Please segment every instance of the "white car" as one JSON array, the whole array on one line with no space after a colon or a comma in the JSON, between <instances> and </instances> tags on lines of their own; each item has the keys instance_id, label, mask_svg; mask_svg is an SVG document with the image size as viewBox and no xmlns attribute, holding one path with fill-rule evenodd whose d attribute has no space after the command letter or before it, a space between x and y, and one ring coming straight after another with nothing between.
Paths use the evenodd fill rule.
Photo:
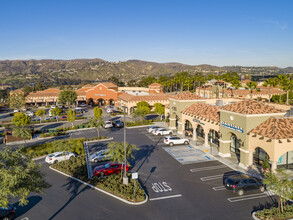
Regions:
<instances>
[{"instance_id":1,"label":"white car","mask_svg":"<svg viewBox=\"0 0 293 220\"><path fill-rule=\"evenodd\" d=\"M165 135L172 135L173 134L172 130L164 128L160 128L153 130L152 134L153 133L155 135L160 135L158 136Z\"/></svg>"},{"instance_id":2,"label":"white car","mask_svg":"<svg viewBox=\"0 0 293 220\"><path fill-rule=\"evenodd\" d=\"M16 113L20 111L18 109L13 109L15 110L12 112Z\"/></svg>"},{"instance_id":3,"label":"white car","mask_svg":"<svg viewBox=\"0 0 293 220\"><path fill-rule=\"evenodd\" d=\"M54 105L52 105L51 108L52 109L56 108L56 106Z\"/></svg>"},{"instance_id":4,"label":"white car","mask_svg":"<svg viewBox=\"0 0 293 220\"><path fill-rule=\"evenodd\" d=\"M153 130L161 128L162 127L156 126L151 126L147 128L148 133L152 133L153 131Z\"/></svg>"},{"instance_id":5,"label":"white car","mask_svg":"<svg viewBox=\"0 0 293 220\"><path fill-rule=\"evenodd\" d=\"M34 113L30 111L27 111L25 114L30 117L33 117L34 115Z\"/></svg>"},{"instance_id":6,"label":"white car","mask_svg":"<svg viewBox=\"0 0 293 220\"><path fill-rule=\"evenodd\" d=\"M54 163L70 159L77 156L75 153L69 152L56 152L54 153L53 153L49 155L45 158L45 162L49 163L50 164L54 164Z\"/></svg>"},{"instance_id":7,"label":"white car","mask_svg":"<svg viewBox=\"0 0 293 220\"><path fill-rule=\"evenodd\" d=\"M113 126L111 121L105 121L104 127L105 129L110 128L114 127Z\"/></svg>"},{"instance_id":8,"label":"white car","mask_svg":"<svg viewBox=\"0 0 293 220\"><path fill-rule=\"evenodd\" d=\"M56 105L58 106L58 108L62 109L63 107L63 105L61 104Z\"/></svg>"},{"instance_id":9,"label":"white car","mask_svg":"<svg viewBox=\"0 0 293 220\"><path fill-rule=\"evenodd\" d=\"M105 160L110 160L111 158L111 156L107 154L107 151L109 150L102 150L100 151L99 151L91 155L90 154L89 161L92 162L97 162L95 163Z\"/></svg>"},{"instance_id":10,"label":"white car","mask_svg":"<svg viewBox=\"0 0 293 220\"><path fill-rule=\"evenodd\" d=\"M110 107L108 107L106 111L108 112L106 113L112 113L114 110L114 108Z\"/></svg>"},{"instance_id":11,"label":"white car","mask_svg":"<svg viewBox=\"0 0 293 220\"><path fill-rule=\"evenodd\" d=\"M185 138L181 138L177 136L166 136L164 139L164 144L167 145L171 146L179 144L183 144L188 145L189 143L189 139Z\"/></svg>"}]
</instances>

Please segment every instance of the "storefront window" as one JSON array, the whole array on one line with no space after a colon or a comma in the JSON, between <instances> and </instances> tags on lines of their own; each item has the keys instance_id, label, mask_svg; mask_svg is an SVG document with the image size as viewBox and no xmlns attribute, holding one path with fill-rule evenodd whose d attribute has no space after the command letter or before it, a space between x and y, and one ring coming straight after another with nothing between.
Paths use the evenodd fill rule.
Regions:
<instances>
[{"instance_id":1,"label":"storefront window","mask_svg":"<svg viewBox=\"0 0 293 220\"><path fill-rule=\"evenodd\" d=\"M293 151L290 151L282 155L279 159L278 164L277 162L277 167L278 169L282 168L289 169L293 169Z\"/></svg>"},{"instance_id":2,"label":"storefront window","mask_svg":"<svg viewBox=\"0 0 293 220\"><path fill-rule=\"evenodd\" d=\"M239 140L235 134L233 134L231 135L231 139L230 150L231 152L239 155L240 153L240 149L239 151L240 145L240 144Z\"/></svg>"},{"instance_id":3,"label":"storefront window","mask_svg":"<svg viewBox=\"0 0 293 220\"><path fill-rule=\"evenodd\" d=\"M219 145L219 136L218 132L212 129L212 130L209 131L208 140L211 144L212 141L212 143L217 145L218 147Z\"/></svg>"},{"instance_id":4,"label":"storefront window","mask_svg":"<svg viewBox=\"0 0 293 220\"><path fill-rule=\"evenodd\" d=\"M264 161L266 158L269 159L269 157L267 153L261 148L259 147L255 149L253 156L253 160L254 164L258 165L262 165Z\"/></svg>"},{"instance_id":5,"label":"storefront window","mask_svg":"<svg viewBox=\"0 0 293 220\"><path fill-rule=\"evenodd\" d=\"M198 125L196 131L197 132L197 136L200 137L204 138L205 137L204 128L203 130L202 126Z\"/></svg>"}]
</instances>

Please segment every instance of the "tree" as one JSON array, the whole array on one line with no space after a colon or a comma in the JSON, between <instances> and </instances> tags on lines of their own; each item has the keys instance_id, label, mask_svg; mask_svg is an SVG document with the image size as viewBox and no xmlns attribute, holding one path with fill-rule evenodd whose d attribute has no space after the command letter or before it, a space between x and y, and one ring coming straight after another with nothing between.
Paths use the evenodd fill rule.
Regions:
<instances>
[{"instance_id":1,"label":"tree","mask_svg":"<svg viewBox=\"0 0 293 220\"><path fill-rule=\"evenodd\" d=\"M293 196L293 181L289 180L289 175L282 170L277 170L277 173L269 172L264 173L265 177L264 181L263 182L267 187L267 189L271 190L274 194L278 196L278 203L279 203L278 207L280 212L283 213L286 206L287 197L288 198L292 198Z\"/></svg>"},{"instance_id":2,"label":"tree","mask_svg":"<svg viewBox=\"0 0 293 220\"><path fill-rule=\"evenodd\" d=\"M249 81L251 82L246 83L246 89L249 89L250 91L250 96L252 100L252 98L254 89L255 90L256 90L257 84L257 82Z\"/></svg>"},{"instance_id":3,"label":"tree","mask_svg":"<svg viewBox=\"0 0 293 220\"><path fill-rule=\"evenodd\" d=\"M95 127L97 131L98 135L99 138L100 136L100 135L99 131L101 127L105 124L103 120L100 118L95 119L97 118L90 118L88 121L90 127Z\"/></svg>"},{"instance_id":4,"label":"tree","mask_svg":"<svg viewBox=\"0 0 293 220\"><path fill-rule=\"evenodd\" d=\"M127 83L127 86L130 87L135 87L136 85L136 80L132 79L133 80L129 80Z\"/></svg>"},{"instance_id":5,"label":"tree","mask_svg":"<svg viewBox=\"0 0 293 220\"><path fill-rule=\"evenodd\" d=\"M147 87L149 85L153 83L157 80L156 77L152 76L147 76L149 77L141 77L143 78L139 81L138 86L143 87Z\"/></svg>"},{"instance_id":6,"label":"tree","mask_svg":"<svg viewBox=\"0 0 293 220\"><path fill-rule=\"evenodd\" d=\"M29 116L28 116L22 112L17 112L19 113L15 113L13 118L12 121L16 126L20 126L23 127L26 125L30 124L31 120Z\"/></svg>"},{"instance_id":7,"label":"tree","mask_svg":"<svg viewBox=\"0 0 293 220\"><path fill-rule=\"evenodd\" d=\"M24 94L20 93L14 93L10 95L9 100L9 105L11 109L16 109L20 110L25 104L25 99Z\"/></svg>"},{"instance_id":8,"label":"tree","mask_svg":"<svg viewBox=\"0 0 293 220\"><path fill-rule=\"evenodd\" d=\"M97 106L97 107L94 108L94 118L97 120L102 118L103 114L103 113L102 109Z\"/></svg>"},{"instance_id":9,"label":"tree","mask_svg":"<svg viewBox=\"0 0 293 220\"><path fill-rule=\"evenodd\" d=\"M286 105L290 104L289 103L289 92L291 85L292 82L291 81L288 77L289 76L283 75L278 75L278 82L280 83L278 83L283 91L286 92L287 95L285 96L287 97L286 100Z\"/></svg>"},{"instance_id":10,"label":"tree","mask_svg":"<svg viewBox=\"0 0 293 220\"><path fill-rule=\"evenodd\" d=\"M138 107L133 113L134 117L140 117L140 121L142 122L144 117L148 114L149 114L150 110L150 108L146 106L140 106L142 107Z\"/></svg>"},{"instance_id":11,"label":"tree","mask_svg":"<svg viewBox=\"0 0 293 220\"><path fill-rule=\"evenodd\" d=\"M270 79L266 79L264 82L263 86L265 86L265 87L269 86L269 102L270 102L272 97L271 92L272 87L276 87L278 84L278 83L277 79L273 78L268 78Z\"/></svg>"},{"instance_id":12,"label":"tree","mask_svg":"<svg viewBox=\"0 0 293 220\"><path fill-rule=\"evenodd\" d=\"M18 137L20 137L24 139L25 144L26 146L26 141L27 139L31 139L32 135L31 130L23 127L15 127L13 130L13 136Z\"/></svg>"},{"instance_id":13,"label":"tree","mask_svg":"<svg viewBox=\"0 0 293 220\"><path fill-rule=\"evenodd\" d=\"M160 103L156 103L154 104L155 108L155 113L158 113L161 117L161 121L162 119L162 117L165 113L165 106Z\"/></svg>"},{"instance_id":14,"label":"tree","mask_svg":"<svg viewBox=\"0 0 293 220\"><path fill-rule=\"evenodd\" d=\"M7 148L0 151L0 196L0 207L8 207L9 199L13 197L15 198L19 198L20 205L26 205L28 202L27 198L29 194L33 192L38 193L44 193L45 188L46 190L50 185L45 181L44 174L40 170L41 166L34 161L29 158L24 156L20 153L20 149L12 151Z\"/></svg>"},{"instance_id":15,"label":"tree","mask_svg":"<svg viewBox=\"0 0 293 220\"><path fill-rule=\"evenodd\" d=\"M74 122L76 119L76 115L75 110L71 109L70 109L67 116L67 120L72 123L72 127L74 127Z\"/></svg>"},{"instance_id":16,"label":"tree","mask_svg":"<svg viewBox=\"0 0 293 220\"><path fill-rule=\"evenodd\" d=\"M59 121L59 117L62 111L62 109L58 107L56 107L50 110L52 115L55 116L56 116L57 120L58 121Z\"/></svg>"},{"instance_id":17,"label":"tree","mask_svg":"<svg viewBox=\"0 0 293 220\"><path fill-rule=\"evenodd\" d=\"M9 98L9 90L7 89L3 89L5 90L0 90L0 103L5 103Z\"/></svg>"},{"instance_id":18,"label":"tree","mask_svg":"<svg viewBox=\"0 0 293 220\"><path fill-rule=\"evenodd\" d=\"M63 104L66 104L71 105L73 102L74 104L77 98L77 93L74 91L68 90L64 90L60 92L59 97L59 102Z\"/></svg>"},{"instance_id":19,"label":"tree","mask_svg":"<svg viewBox=\"0 0 293 220\"><path fill-rule=\"evenodd\" d=\"M40 122L41 124L41 119L46 113L46 111L44 110L39 109L38 111L37 109L36 116L40 117Z\"/></svg>"},{"instance_id":20,"label":"tree","mask_svg":"<svg viewBox=\"0 0 293 220\"><path fill-rule=\"evenodd\" d=\"M141 107L143 107L144 106L149 108L149 104L145 101L141 101L136 104L138 108Z\"/></svg>"},{"instance_id":21,"label":"tree","mask_svg":"<svg viewBox=\"0 0 293 220\"><path fill-rule=\"evenodd\" d=\"M122 142L110 142L108 145L108 149L107 153L112 159L112 161L115 161L119 163L124 163L125 158L124 157L124 143ZM133 154L132 153L133 150L138 150L138 149L135 145L131 144L128 144L126 141L126 164L129 164L128 158L134 158ZM121 167L121 179L122 177L123 167Z\"/></svg>"}]
</instances>

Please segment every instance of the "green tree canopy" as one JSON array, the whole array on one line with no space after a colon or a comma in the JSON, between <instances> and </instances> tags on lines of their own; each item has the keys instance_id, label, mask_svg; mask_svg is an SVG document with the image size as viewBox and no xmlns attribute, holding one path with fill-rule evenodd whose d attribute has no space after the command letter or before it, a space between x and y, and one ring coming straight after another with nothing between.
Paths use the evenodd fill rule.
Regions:
<instances>
[{"instance_id":1,"label":"green tree canopy","mask_svg":"<svg viewBox=\"0 0 293 220\"><path fill-rule=\"evenodd\" d=\"M24 139L30 139L32 137L32 133L31 133L30 129L28 129L21 127L17 127L13 129L13 136L18 137L22 137Z\"/></svg>"},{"instance_id":2,"label":"green tree canopy","mask_svg":"<svg viewBox=\"0 0 293 220\"><path fill-rule=\"evenodd\" d=\"M250 95L252 100L253 91L256 90L257 86L257 82L251 81L247 83L246 84L246 89L249 89L250 91Z\"/></svg>"},{"instance_id":3,"label":"green tree canopy","mask_svg":"<svg viewBox=\"0 0 293 220\"><path fill-rule=\"evenodd\" d=\"M25 104L25 98L24 94L20 93L12 93L14 94L10 95L9 100L9 105L11 109L16 109L20 110Z\"/></svg>"},{"instance_id":4,"label":"green tree canopy","mask_svg":"<svg viewBox=\"0 0 293 220\"><path fill-rule=\"evenodd\" d=\"M74 127L74 122L76 119L76 115L75 110L71 109L70 109L67 116L67 120L72 123L72 127Z\"/></svg>"},{"instance_id":5,"label":"green tree canopy","mask_svg":"<svg viewBox=\"0 0 293 220\"><path fill-rule=\"evenodd\" d=\"M19 113L15 113L13 118L12 121L16 126L20 126L24 127L26 125L30 124L31 120L29 116L28 116L22 112L17 112Z\"/></svg>"},{"instance_id":6,"label":"green tree canopy","mask_svg":"<svg viewBox=\"0 0 293 220\"><path fill-rule=\"evenodd\" d=\"M133 113L134 117L140 117L140 120L143 121L143 119L146 115L150 113L150 108L146 106L141 106L137 108Z\"/></svg>"},{"instance_id":7,"label":"green tree canopy","mask_svg":"<svg viewBox=\"0 0 293 220\"><path fill-rule=\"evenodd\" d=\"M59 119L59 117L62 111L62 109L58 107L56 107L50 110L52 115L57 117L57 122Z\"/></svg>"},{"instance_id":8,"label":"green tree canopy","mask_svg":"<svg viewBox=\"0 0 293 220\"><path fill-rule=\"evenodd\" d=\"M124 163L124 143L122 142L110 142L108 145L108 149L107 154L112 157L112 161L120 163ZM134 145L126 142L126 163L129 164L129 157L134 158L133 153L132 155L133 150L138 150L138 148ZM122 169L121 171L121 178L122 176Z\"/></svg>"},{"instance_id":9,"label":"green tree canopy","mask_svg":"<svg viewBox=\"0 0 293 220\"><path fill-rule=\"evenodd\" d=\"M70 105L76 101L77 97L77 93L75 91L69 90L64 90L60 92L59 97L59 102L63 104L67 104Z\"/></svg>"},{"instance_id":10,"label":"green tree canopy","mask_svg":"<svg viewBox=\"0 0 293 220\"><path fill-rule=\"evenodd\" d=\"M137 108L145 106L145 107L149 107L149 105L146 101L142 101L140 102L139 102L136 104Z\"/></svg>"},{"instance_id":11,"label":"green tree canopy","mask_svg":"<svg viewBox=\"0 0 293 220\"><path fill-rule=\"evenodd\" d=\"M155 113L158 113L161 117L162 120L162 115L166 114L165 113L165 106L160 103L156 103L154 104L155 108Z\"/></svg>"},{"instance_id":12,"label":"green tree canopy","mask_svg":"<svg viewBox=\"0 0 293 220\"><path fill-rule=\"evenodd\" d=\"M38 109L40 110L37 110L36 114L35 112L36 116L40 117L40 122L41 124L41 119L46 113L46 111L42 109Z\"/></svg>"},{"instance_id":13,"label":"green tree canopy","mask_svg":"<svg viewBox=\"0 0 293 220\"><path fill-rule=\"evenodd\" d=\"M38 193L44 193L45 188L46 190L50 185L45 181L44 174L40 170L41 166L34 161L24 156L20 152L20 150L12 151L7 148L0 151L0 206L7 207L9 202L9 198L19 198L20 205L26 205L28 202L27 198L29 194L33 192Z\"/></svg>"},{"instance_id":14,"label":"green tree canopy","mask_svg":"<svg viewBox=\"0 0 293 220\"><path fill-rule=\"evenodd\" d=\"M97 107L94 108L94 118L97 120L102 118L103 114L103 113L102 109L97 106Z\"/></svg>"},{"instance_id":15,"label":"green tree canopy","mask_svg":"<svg viewBox=\"0 0 293 220\"><path fill-rule=\"evenodd\" d=\"M100 118L96 119L94 118L90 118L88 121L90 127L95 127L97 131L98 135L99 138L100 136L100 135L99 131L101 127L105 124L103 120Z\"/></svg>"}]
</instances>

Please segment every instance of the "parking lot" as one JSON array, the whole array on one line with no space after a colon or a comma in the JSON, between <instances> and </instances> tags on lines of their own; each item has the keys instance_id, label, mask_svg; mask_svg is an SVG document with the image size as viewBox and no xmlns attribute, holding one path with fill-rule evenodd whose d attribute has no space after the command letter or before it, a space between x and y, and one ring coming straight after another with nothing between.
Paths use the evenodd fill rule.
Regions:
<instances>
[{"instance_id":1,"label":"parking lot","mask_svg":"<svg viewBox=\"0 0 293 220\"><path fill-rule=\"evenodd\" d=\"M251 219L251 212L263 206L266 206L275 202L274 196L268 195L257 191L249 192L241 196L234 194L223 187L223 178L235 174L235 171L216 160L210 160L200 161L202 157L208 156L204 152L194 151L189 151L190 147L183 145L170 147L166 147L163 143L163 137L155 136L147 133L146 128L126 129L128 142L137 146L140 150L133 152L135 159L130 160L130 172L138 172L140 182L146 191L149 197L148 203L140 206L135 206L127 205L78 183L53 171L48 169L48 165L43 163L42 170L47 174L47 180L53 185L44 196L40 195L41 199L19 215L18 220L26 217L30 219L102 219L106 218L113 219L210 219L236 219ZM101 135L111 136L116 141L123 141L123 129L111 129L107 130L101 129ZM177 152L176 157L188 157L189 152L194 159L193 163L183 163L172 156L170 152ZM106 142L89 144L90 153L106 148ZM79 137L86 133L81 132L72 135ZM178 149L184 149L181 153ZM166 149L170 149L169 153ZM42 163L42 159L38 162ZM92 133L94 136L94 129Z\"/></svg>"}]
</instances>

